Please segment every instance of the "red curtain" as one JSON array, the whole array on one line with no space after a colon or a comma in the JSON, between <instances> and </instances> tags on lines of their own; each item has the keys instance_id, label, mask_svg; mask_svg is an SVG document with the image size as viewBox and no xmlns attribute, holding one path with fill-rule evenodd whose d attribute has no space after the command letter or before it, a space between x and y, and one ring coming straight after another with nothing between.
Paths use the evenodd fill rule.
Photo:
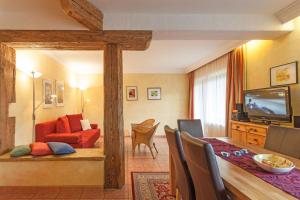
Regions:
<instances>
[{"instance_id":1,"label":"red curtain","mask_svg":"<svg viewBox=\"0 0 300 200\"><path fill-rule=\"evenodd\" d=\"M193 71L188 74L189 84L189 106L188 104L189 108L189 117L190 119L194 119L194 71Z\"/></svg>"},{"instance_id":2,"label":"red curtain","mask_svg":"<svg viewBox=\"0 0 300 200\"><path fill-rule=\"evenodd\" d=\"M236 109L236 103L242 103L243 101L244 76L244 54L243 47L239 47L232 51L228 54L228 61L227 76L226 107L226 135L230 137L230 128L231 130L230 123L231 115L232 111Z\"/></svg>"}]
</instances>

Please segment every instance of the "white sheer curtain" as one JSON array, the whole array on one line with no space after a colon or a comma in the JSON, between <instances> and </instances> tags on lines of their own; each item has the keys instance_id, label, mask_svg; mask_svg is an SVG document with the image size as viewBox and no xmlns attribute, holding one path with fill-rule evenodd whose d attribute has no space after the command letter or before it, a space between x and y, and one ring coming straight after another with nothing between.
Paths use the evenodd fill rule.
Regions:
<instances>
[{"instance_id":1,"label":"white sheer curtain","mask_svg":"<svg viewBox=\"0 0 300 200\"><path fill-rule=\"evenodd\" d=\"M201 119L205 136L210 137L214 137L225 136L225 132L226 100L226 86L227 66L228 56L226 55L202 67L195 71L194 92L194 119Z\"/></svg>"}]
</instances>

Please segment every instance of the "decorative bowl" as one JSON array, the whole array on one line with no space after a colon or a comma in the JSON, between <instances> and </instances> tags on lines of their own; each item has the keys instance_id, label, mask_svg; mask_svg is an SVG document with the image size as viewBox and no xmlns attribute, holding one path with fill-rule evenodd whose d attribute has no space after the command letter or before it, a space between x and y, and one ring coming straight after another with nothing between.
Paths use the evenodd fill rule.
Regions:
<instances>
[{"instance_id":1,"label":"decorative bowl","mask_svg":"<svg viewBox=\"0 0 300 200\"><path fill-rule=\"evenodd\" d=\"M271 154L259 154L254 156L253 155L253 159L256 164L260 167L266 171L273 173L278 174L288 173L295 168L295 167L294 163L287 159L282 157Z\"/></svg>"}]
</instances>

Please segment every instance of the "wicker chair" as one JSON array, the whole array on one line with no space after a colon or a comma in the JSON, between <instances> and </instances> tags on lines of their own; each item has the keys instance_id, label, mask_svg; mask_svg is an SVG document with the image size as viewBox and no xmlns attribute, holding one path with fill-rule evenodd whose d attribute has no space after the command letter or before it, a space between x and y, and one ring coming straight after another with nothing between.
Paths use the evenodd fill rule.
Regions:
<instances>
[{"instance_id":1,"label":"wicker chair","mask_svg":"<svg viewBox=\"0 0 300 200\"><path fill-rule=\"evenodd\" d=\"M155 119L148 119L142 122L143 123L136 124L132 124L131 123L132 127L137 126L153 126L155 122Z\"/></svg>"},{"instance_id":2,"label":"wicker chair","mask_svg":"<svg viewBox=\"0 0 300 200\"><path fill-rule=\"evenodd\" d=\"M139 124L132 124L132 149L133 155L135 154L135 150L137 145L144 144L148 147L150 151L153 158L154 160L155 158L154 154L152 150L153 147L158 154L158 151L153 140L153 136L154 136L156 131L159 124L159 123L153 126L154 122L154 120L150 119L151 120L147 120Z\"/></svg>"}]
</instances>

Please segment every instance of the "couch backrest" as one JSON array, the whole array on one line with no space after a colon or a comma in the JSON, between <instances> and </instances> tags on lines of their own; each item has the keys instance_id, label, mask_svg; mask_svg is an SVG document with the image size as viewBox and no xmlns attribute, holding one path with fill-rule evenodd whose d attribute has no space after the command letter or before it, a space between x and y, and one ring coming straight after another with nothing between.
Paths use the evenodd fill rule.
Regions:
<instances>
[{"instance_id":1,"label":"couch backrest","mask_svg":"<svg viewBox=\"0 0 300 200\"><path fill-rule=\"evenodd\" d=\"M56 126L57 120L53 120L53 121L44 122L42 123L36 124L35 129L35 134L36 142L44 142L44 138L47 134L56 133Z\"/></svg>"}]
</instances>

